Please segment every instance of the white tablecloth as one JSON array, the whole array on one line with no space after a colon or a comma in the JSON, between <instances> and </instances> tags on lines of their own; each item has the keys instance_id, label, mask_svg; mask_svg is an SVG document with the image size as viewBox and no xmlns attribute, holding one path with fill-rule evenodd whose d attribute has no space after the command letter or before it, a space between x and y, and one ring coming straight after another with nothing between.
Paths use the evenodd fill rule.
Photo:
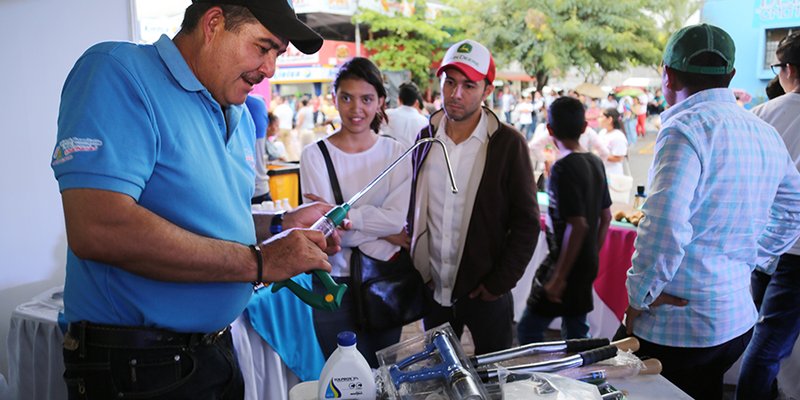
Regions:
<instances>
[{"instance_id":1,"label":"white tablecloth","mask_svg":"<svg viewBox=\"0 0 800 400\"><path fill-rule=\"evenodd\" d=\"M9 371L8 381L12 399L37 400L61 400L67 398L66 386L62 378L63 370L63 362L62 349L63 335L57 324L58 312L63 309L63 287L55 287L37 296L29 302L19 305L12 314L7 344Z\"/></svg>"},{"instance_id":2,"label":"white tablecloth","mask_svg":"<svg viewBox=\"0 0 800 400\"><path fill-rule=\"evenodd\" d=\"M63 287L55 287L37 296L29 302L19 305L12 314L7 346L9 369L8 383L11 399L30 400L67 400L67 391L63 379L64 368L62 351L63 335L57 323L58 314L63 308ZM289 389L298 383L299 379L285 366L278 355L272 349L253 329L245 318L239 317L232 325L231 331L238 361L245 381L245 400L288 400Z\"/></svg>"},{"instance_id":3,"label":"white tablecloth","mask_svg":"<svg viewBox=\"0 0 800 400\"><path fill-rule=\"evenodd\" d=\"M626 398L630 400L691 400L691 397L686 394L661 375L643 375L634 377L622 379L612 379L608 381L616 388L626 392ZM312 381L310 382L304 382L292 388L290 395L290 400L318 400L317 391L318 381Z\"/></svg>"}]
</instances>

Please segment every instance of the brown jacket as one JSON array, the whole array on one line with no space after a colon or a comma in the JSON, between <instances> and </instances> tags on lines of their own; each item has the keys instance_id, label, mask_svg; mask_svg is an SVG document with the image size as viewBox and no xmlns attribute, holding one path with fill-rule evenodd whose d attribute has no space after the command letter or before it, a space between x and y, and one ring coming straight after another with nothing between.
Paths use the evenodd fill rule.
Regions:
<instances>
[{"instance_id":1,"label":"brown jacket","mask_svg":"<svg viewBox=\"0 0 800 400\"><path fill-rule=\"evenodd\" d=\"M491 110L484 107L483 111L488 119L488 140L479 153L468 188L458 188L468 191L463 217L468 219L462 225L459 266L452 297L453 301L467 295L482 283L489 292L496 295L504 294L514 287L523 274L531 258L540 233L539 211L536 195L536 188L526 142L523 136L510 126L503 124ZM408 227L412 240L411 251L415 266L426 281L432 280L432 275L428 245L427 212L427 185L425 162L427 155L434 144L427 143L417 148L413 154L413 166L412 191ZM439 110L431 116L429 126L421 131L418 138L433 137L445 112Z\"/></svg>"}]
</instances>

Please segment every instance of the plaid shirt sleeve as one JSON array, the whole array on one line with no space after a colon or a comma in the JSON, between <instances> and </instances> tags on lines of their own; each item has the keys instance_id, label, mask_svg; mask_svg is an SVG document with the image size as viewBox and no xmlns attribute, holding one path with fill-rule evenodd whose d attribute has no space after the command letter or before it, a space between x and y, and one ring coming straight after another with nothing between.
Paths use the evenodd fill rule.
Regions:
<instances>
[{"instance_id":1,"label":"plaid shirt sleeve","mask_svg":"<svg viewBox=\"0 0 800 400\"><path fill-rule=\"evenodd\" d=\"M674 277L685 255L685 247L691 239L694 230L689 221L691 214L690 205L700 178L701 166L699 155L688 138L675 128L663 130L658 136L655 148L655 156L650 171L651 192L643 208L646 217L639 226L635 246L631 269L627 273L627 286L630 306L644 311L661 294L664 288Z\"/></svg>"},{"instance_id":2,"label":"plaid shirt sleeve","mask_svg":"<svg viewBox=\"0 0 800 400\"><path fill-rule=\"evenodd\" d=\"M800 174L791 158L787 154L786 167L786 173L779 186L770 210L768 221L758 240L758 253L757 264L759 269L771 274L777 265L776 260L779 256L789 250L796 241L800 233Z\"/></svg>"}]
</instances>

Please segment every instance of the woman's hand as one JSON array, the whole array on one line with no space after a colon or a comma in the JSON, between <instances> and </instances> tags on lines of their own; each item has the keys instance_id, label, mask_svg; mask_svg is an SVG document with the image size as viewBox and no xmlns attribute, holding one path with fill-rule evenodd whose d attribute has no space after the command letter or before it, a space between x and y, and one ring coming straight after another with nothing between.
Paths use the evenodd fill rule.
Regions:
<instances>
[{"instance_id":1,"label":"woman's hand","mask_svg":"<svg viewBox=\"0 0 800 400\"><path fill-rule=\"evenodd\" d=\"M399 246L407 250L410 250L410 244L411 242L410 237L404 228L400 232L380 238L380 239L385 240L392 244Z\"/></svg>"}]
</instances>

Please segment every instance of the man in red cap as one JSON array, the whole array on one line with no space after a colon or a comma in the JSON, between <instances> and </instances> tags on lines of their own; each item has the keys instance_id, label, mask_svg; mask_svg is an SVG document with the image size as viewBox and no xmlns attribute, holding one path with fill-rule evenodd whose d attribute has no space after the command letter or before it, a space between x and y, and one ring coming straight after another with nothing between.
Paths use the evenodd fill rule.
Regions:
<instances>
[{"instance_id":1,"label":"man in red cap","mask_svg":"<svg viewBox=\"0 0 800 400\"><path fill-rule=\"evenodd\" d=\"M443 108L431 115L430 124L420 132L419 138L434 137L443 140L449 154L459 192L451 193L443 152L431 148L430 143L419 147L413 154L414 169L409 226L414 263L430 287L430 308L424 319L426 329L448 322L460 337L465 324L471 332L477 354L505 349L512 345L513 300L510 291L522 276L535 248L540 229L533 173L524 136L510 126L501 122L490 109L482 106L482 102L492 93L495 68L489 49L472 40L463 40L449 48L437 73L440 78Z\"/></svg>"}]
</instances>

